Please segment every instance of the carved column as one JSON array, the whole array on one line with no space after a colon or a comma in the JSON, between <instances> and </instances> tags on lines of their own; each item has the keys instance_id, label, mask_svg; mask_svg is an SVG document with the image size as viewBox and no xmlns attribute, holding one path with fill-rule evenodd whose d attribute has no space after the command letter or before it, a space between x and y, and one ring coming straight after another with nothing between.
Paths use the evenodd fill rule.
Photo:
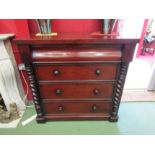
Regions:
<instances>
[{"instance_id":1,"label":"carved column","mask_svg":"<svg viewBox=\"0 0 155 155\"><path fill-rule=\"evenodd\" d=\"M114 94L113 101L113 107L110 119L110 121L115 122L118 120L118 111L121 99L122 94L125 81L128 68L129 63L125 62L121 62L120 70L118 79L117 80Z\"/></svg>"},{"instance_id":2,"label":"carved column","mask_svg":"<svg viewBox=\"0 0 155 155\"><path fill-rule=\"evenodd\" d=\"M36 80L34 75L32 66L29 64L30 65L26 65L26 69L28 76L29 81L32 93L34 103L37 114L37 119L36 117L37 122L41 123L45 122L45 120L44 115L42 109L44 108L41 108L41 103L39 93L37 86Z\"/></svg>"}]
</instances>

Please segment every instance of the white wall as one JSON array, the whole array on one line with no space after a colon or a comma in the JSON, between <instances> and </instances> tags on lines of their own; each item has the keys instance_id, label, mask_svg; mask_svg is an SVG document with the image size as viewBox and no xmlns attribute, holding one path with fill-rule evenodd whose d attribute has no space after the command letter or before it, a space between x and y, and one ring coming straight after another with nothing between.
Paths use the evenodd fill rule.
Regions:
<instances>
[{"instance_id":1,"label":"white wall","mask_svg":"<svg viewBox=\"0 0 155 155\"><path fill-rule=\"evenodd\" d=\"M132 37L141 37L141 34L144 22L144 19L124 19L124 21L122 33L123 36Z\"/></svg>"},{"instance_id":2,"label":"white wall","mask_svg":"<svg viewBox=\"0 0 155 155\"><path fill-rule=\"evenodd\" d=\"M155 60L153 63L152 69L152 73L149 84L147 90L155 90Z\"/></svg>"}]
</instances>

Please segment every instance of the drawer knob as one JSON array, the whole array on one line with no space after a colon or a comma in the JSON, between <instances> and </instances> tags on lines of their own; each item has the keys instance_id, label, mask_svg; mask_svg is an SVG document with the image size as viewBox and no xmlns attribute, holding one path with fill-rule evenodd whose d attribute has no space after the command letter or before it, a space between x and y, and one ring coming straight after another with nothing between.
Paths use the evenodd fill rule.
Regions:
<instances>
[{"instance_id":1,"label":"drawer knob","mask_svg":"<svg viewBox=\"0 0 155 155\"><path fill-rule=\"evenodd\" d=\"M55 95L61 95L63 91L60 89L56 89L55 93L57 94Z\"/></svg>"},{"instance_id":2,"label":"drawer knob","mask_svg":"<svg viewBox=\"0 0 155 155\"><path fill-rule=\"evenodd\" d=\"M96 95L97 95L101 92L97 89L94 89L93 91L95 96Z\"/></svg>"},{"instance_id":3,"label":"drawer knob","mask_svg":"<svg viewBox=\"0 0 155 155\"><path fill-rule=\"evenodd\" d=\"M96 72L95 70L96 75L100 75L101 74L101 70L100 69L96 69Z\"/></svg>"},{"instance_id":4,"label":"drawer knob","mask_svg":"<svg viewBox=\"0 0 155 155\"><path fill-rule=\"evenodd\" d=\"M56 70L53 71L53 74L56 76L60 75L62 73L60 71L56 69Z\"/></svg>"},{"instance_id":5,"label":"drawer knob","mask_svg":"<svg viewBox=\"0 0 155 155\"><path fill-rule=\"evenodd\" d=\"M97 108L94 104L92 107L93 112L94 111L98 110L97 109Z\"/></svg>"},{"instance_id":6,"label":"drawer knob","mask_svg":"<svg viewBox=\"0 0 155 155\"><path fill-rule=\"evenodd\" d=\"M63 107L62 106L58 106L58 111L61 111L59 112L63 111Z\"/></svg>"}]
</instances>

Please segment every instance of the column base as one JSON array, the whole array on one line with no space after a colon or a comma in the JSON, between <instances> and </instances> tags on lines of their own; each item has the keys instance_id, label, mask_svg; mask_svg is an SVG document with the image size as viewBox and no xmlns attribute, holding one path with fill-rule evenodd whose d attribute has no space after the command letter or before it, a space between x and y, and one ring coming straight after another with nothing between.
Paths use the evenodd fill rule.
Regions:
<instances>
[{"instance_id":1,"label":"column base","mask_svg":"<svg viewBox=\"0 0 155 155\"><path fill-rule=\"evenodd\" d=\"M119 117L117 116L111 116L109 119L110 122L117 122Z\"/></svg>"},{"instance_id":2,"label":"column base","mask_svg":"<svg viewBox=\"0 0 155 155\"><path fill-rule=\"evenodd\" d=\"M36 117L37 124L38 123L46 123L46 119L43 117Z\"/></svg>"}]
</instances>

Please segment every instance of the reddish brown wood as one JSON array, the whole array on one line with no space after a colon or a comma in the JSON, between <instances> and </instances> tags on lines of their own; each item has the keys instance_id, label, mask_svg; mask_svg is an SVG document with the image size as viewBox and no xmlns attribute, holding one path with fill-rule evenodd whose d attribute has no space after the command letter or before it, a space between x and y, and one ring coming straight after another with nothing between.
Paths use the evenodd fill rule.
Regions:
<instances>
[{"instance_id":1,"label":"reddish brown wood","mask_svg":"<svg viewBox=\"0 0 155 155\"><path fill-rule=\"evenodd\" d=\"M43 122L45 121L42 105L41 106L40 94L37 86L37 82L34 75L33 69L30 64L28 65L26 65L26 69L28 76L29 82L31 89L33 97L34 104L36 109L37 115L37 119L39 122Z\"/></svg>"},{"instance_id":2,"label":"reddish brown wood","mask_svg":"<svg viewBox=\"0 0 155 155\"><path fill-rule=\"evenodd\" d=\"M82 44L91 44L89 45L96 44L113 44L117 45L122 44L134 44L139 42L139 38L134 38L136 37L130 38L124 38L120 36L108 36L110 37L102 36L93 36L88 34L82 33L59 33L58 36L54 36L36 37L35 35L31 35L29 38L28 36L24 38L18 38L14 41L18 44L25 45L23 44L32 45L51 45L68 44L75 44L73 45Z\"/></svg>"},{"instance_id":3,"label":"reddish brown wood","mask_svg":"<svg viewBox=\"0 0 155 155\"><path fill-rule=\"evenodd\" d=\"M108 46L91 46L91 47L87 45L87 46L66 46L58 47L52 46L54 47L48 47L40 48L33 47L32 51L32 55L33 61L72 61L95 61L96 58L96 61L120 61L121 57L121 50L120 46L116 46L112 47Z\"/></svg>"},{"instance_id":4,"label":"reddish brown wood","mask_svg":"<svg viewBox=\"0 0 155 155\"><path fill-rule=\"evenodd\" d=\"M129 62L132 61L135 47L139 40L135 38L110 37L85 35L86 34L73 34L70 33L66 34L58 34L58 36L52 37L37 37L33 36L26 38L18 39L14 40L17 44L24 62L28 67L27 71L28 71L30 82L37 114L37 121L42 122L46 120L104 120L117 121L118 117L118 111Z\"/></svg>"},{"instance_id":5,"label":"reddish brown wood","mask_svg":"<svg viewBox=\"0 0 155 155\"><path fill-rule=\"evenodd\" d=\"M29 64L32 62L31 54L31 50L29 45L18 45L19 51L20 51L21 59L22 59L24 63Z\"/></svg>"},{"instance_id":6,"label":"reddish brown wood","mask_svg":"<svg viewBox=\"0 0 155 155\"><path fill-rule=\"evenodd\" d=\"M122 55L122 61L124 62L128 62L128 64L131 60L132 62L133 56L135 49L136 46L133 44L126 44L128 45L123 45L123 47L122 52L123 50Z\"/></svg>"},{"instance_id":7,"label":"reddish brown wood","mask_svg":"<svg viewBox=\"0 0 155 155\"><path fill-rule=\"evenodd\" d=\"M99 63L95 62L97 63L84 63L76 64L70 63L52 64L46 63L48 64L35 64L35 68L36 76L39 81L64 80L114 80L116 77L116 72L118 64L119 63ZM55 76L55 72L59 72L59 74ZM98 75L97 72L100 71L100 72Z\"/></svg>"},{"instance_id":8,"label":"reddish brown wood","mask_svg":"<svg viewBox=\"0 0 155 155\"><path fill-rule=\"evenodd\" d=\"M72 114L63 114L57 113L59 114L51 114L45 115L45 119L49 120L50 121L62 121L75 120L73 121L80 120L108 120L110 116L110 114L106 113L94 113L96 114L92 113L88 113L82 114L84 113L75 114L77 115L70 113ZM40 124L40 121L39 122Z\"/></svg>"},{"instance_id":9,"label":"reddish brown wood","mask_svg":"<svg viewBox=\"0 0 155 155\"><path fill-rule=\"evenodd\" d=\"M100 82L96 83L95 82L87 83L83 83L76 82L72 83L47 83L46 85L44 84L39 85L42 99L80 99L87 98L85 99L92 98L112 98L113 88L113 84L109 82L109 83Z\"/></svg>"},{"instance_id":10,"label":"reddish brown wood","mask_svg":"<svg viewBox=\"0 0 155 155\"><path fill-rule=\"evenodd\" d=\"M99 114L97 113L107 114L111 112L112 108L112 102L103 101L89 102L88 101L82 102L75 102L73 101L69 103L63 103L62 101L60 102L56 102L44 103L43 105L45 113L45 115L48 114L70 114L74 115L79 114L84 114L88 113L87 114L91 113L95 115L96 113ZM61 111L60 109L61 106ZM95 106L95 110L94 108Z\"/></svg>"},{"instance_id":11,"label":"reddish brown wood","mask_svg":"<svg viewBox=\"0 0 155 155\"><path fill-rule=\"evenodd\" d=\"M128 68L129 63L127 62L122 62L121 65L119 72L118 79L116 83L116 86L114 88L113 103L113 107L112 111L111 116L109 119L110 121L115 122L118 120L118 111L120 104L122 94L125 81Z\"/></svg>"}]
</instances>

